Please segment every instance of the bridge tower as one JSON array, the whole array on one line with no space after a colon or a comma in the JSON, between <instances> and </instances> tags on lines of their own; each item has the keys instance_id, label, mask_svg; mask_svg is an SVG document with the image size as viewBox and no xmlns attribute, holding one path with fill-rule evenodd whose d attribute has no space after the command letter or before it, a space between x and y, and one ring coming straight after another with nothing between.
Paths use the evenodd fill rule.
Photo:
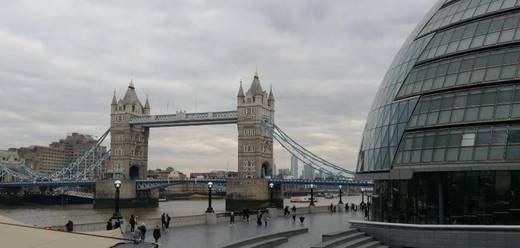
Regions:
<instances>
[{"instance_id":1,"label":"bridge tower","mask_svg":"<svg viewBox=\"0 0 520 248\"><path fill-rule=\"evenodd\" d=\"M130 125L129 121L132 117L150 115L150 105L147 97L144 107L136 94L134 83L131 81L123 98L116 100L115 91L111 105L111 156L105 177L116 179L128 179L132 180L139 179L146 179L147 172L148 146L149 129L144 127Z\"/></svg>"},{"instance_id":2,"label":"bridge tower","mask_svg":"<svg viewBox=\"0 0 520 248\"><path fill-rule=\"evenodd\" d=\"M111 105L111 119L110 123L111 131L111 154L104 177L105 180L97 181L94 202L94 208L109 208L113 207L113 201L115 193L114 180L117 179L122 181L120 192L120 207L149 207L158 205L158 190L152 190L138 193L136 190L136 179L146 179L147 175L148 144L149 132L149 128L130 124L129 120L134 117L138 117L150 115L150 105L147 97L145 104L143 105L137 96L133 82L131 81L124 96L118 100L114 94Z\"/></svg>"},{"instance_id":3,"label":"bridge tower","mask_svg":"<svg viewBox=\"0 0 520 248\"><path fill-rule=\"evenodd\" d=\"M275 103L274 96L271 89L269 93L263 90L259 78L258 73L255 73L251 85L244 95L241 81L237 99L237 108L238 120L237 124L238 130L238 173L240 178L267 178L274 175L273 154L273 139L261 125L262 120L272 124L274 123L274 107Z\"/></svg>"},{"instance_id":4,"label":"bridge tower","mask_svg":"<svg viewBox=\"0 0 520 248\"><path fill-rule=\"evenodd\" d=\"M262 120L274 125L275 101L274 96L271 89L269 93L263 90L259 78L258 73L255 73L251 84L245 95L241 82L237 97L238 158L238 170L239 178L235 180L227 180L226 206L226 210L231 211L238 211L245 208L254 209L259 209L271 207L283 207L283 195L281 185L275 185L273 189L269 189L269 182L268 178L273 176L275 171L273 157L273 137L261 126ZM272 202L270 199L270 190L273 190L273 197Z\"/></svg>"}]
</instances>

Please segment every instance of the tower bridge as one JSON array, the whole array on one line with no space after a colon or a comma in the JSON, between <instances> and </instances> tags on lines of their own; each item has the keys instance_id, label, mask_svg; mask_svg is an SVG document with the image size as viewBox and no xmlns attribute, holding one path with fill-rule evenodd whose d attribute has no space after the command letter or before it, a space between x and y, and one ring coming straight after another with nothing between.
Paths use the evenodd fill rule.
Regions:
<instances>
[{"instance_id":1,"label":"tower bridge","mask_svg":"<svg viewBox=\"0 0 520 248\"><path fill-rule=\"evenodd\" d=\"M226 208L261 207L269 200L268 186L271 182L275 184L276 200L279 203L283 202L280 184L342 185L356 187L370 187L371 181L354 181L346 177L353 174L353 172L330 162L309 151L290 137L274 123L275 101L272 89L268 92L262 88L258 74L256 72L250 86L245 93L241 82L238 90L236 110L213 112L189 113L180 110L174 114L153 115L148 97L143 105L139 98L133 82L130 83L123 97L118 99L115 92L111 102L110 127L95 144L74 161L51 174L38 173L22 163L22 171L17 171L0 164L0 174L8 174L18 181L8 183L0 182L0 189L37 186L48 187L76 186L81 187L96 187L94 207L112 207L115 190L111 182L116 179L123 180L121 191L122 206L129 205L133 206L157 204L158 193L156 189L170 185L190 183L207 183L206 180L195 179L171 180L147 180L149 132L151 128L208 125L237 124L238 138L238 178L225 180L221 179L211 179L216 183L227 184ZM277 141L291 154L307 165L323 171L336 180L294 180L273 178L273 140ZM110 150L89 164L85 162L108 136L110 139ZM104 180L98 181L87 180L87 172L105 165Z\"/></svg>"}]
</instances>

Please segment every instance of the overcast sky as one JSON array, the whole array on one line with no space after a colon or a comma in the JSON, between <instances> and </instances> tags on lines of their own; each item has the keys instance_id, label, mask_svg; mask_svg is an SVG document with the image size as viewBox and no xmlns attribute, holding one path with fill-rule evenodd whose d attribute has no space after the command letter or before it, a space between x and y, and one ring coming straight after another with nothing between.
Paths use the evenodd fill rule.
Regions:
<instances>
[{"instance_id":1,"label":"overcast sky","mask_svg":"<svg viewBox=\"0 0 520 248\"><path fill-rule=\"evenodd\" d=\"M110 100L115 89L119 98L123 95L132 77L135 82L137 92L142 102L148 94L153 114L173 113L180 108L189 112L232 110L236 109L236 95L241 78L247 90L257 67L264 90L272 86L276 101L276 123L295 140L326 159L350 169L354 168L366 116L378 86L393 57L407 36L436 0L407 0L269 1L263 0L209 1L85 1L68 0L56 1L32 1L8 0L1 3L0 15L0 149L33 145L45 145L72 132L100 135L109 127ZM237 125L215 126L164 128L151 130L149 153L149 168L163 168L170 166L185 172L205 171L219 169L237 170ZM275 146L275 160L278 168L288 168L289 156L280 146Z\"/></svg>"}]
</instances>

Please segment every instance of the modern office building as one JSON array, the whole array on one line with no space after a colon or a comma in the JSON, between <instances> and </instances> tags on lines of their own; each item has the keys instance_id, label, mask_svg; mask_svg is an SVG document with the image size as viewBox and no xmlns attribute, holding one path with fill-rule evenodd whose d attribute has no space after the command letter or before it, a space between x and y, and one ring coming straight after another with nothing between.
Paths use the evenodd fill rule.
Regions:
<instances>
[{"instance_id":1,"label":"modern office building","mask_svg":"<svg viewBox=\"0 0 520 248\"><path fill-rule=\"evenodd\" d=\"M304 164L303 171L303 178L306 179L314 179L315 177L315 172L314 168L307 164Z\"/></svg>"},{"instance_id":2,"label":"modern office building","mask_svg":"<svg viewBox=\"0 0 520 248\"><path fill-rule=\"evenodd\" d=\"M298 173L298 160L293 154L291 157L291 165L290 169L292 177L295 179L297 179L299 174Z\"/></svg>"},{"instance_id":3,"label":"modern office building","mask_svg":"<svg viewBox=\"0 0 520 248\"><path fill-rule=\"evenodd\" d=\"M433 8L405 42L392 63L382 82L368 116L358 159L357 170L359 179L373 179L375 184L372 198L371 219L385 222L447 224L520 224L520 0L441 0Z\"/></svg>"}]
</instances>

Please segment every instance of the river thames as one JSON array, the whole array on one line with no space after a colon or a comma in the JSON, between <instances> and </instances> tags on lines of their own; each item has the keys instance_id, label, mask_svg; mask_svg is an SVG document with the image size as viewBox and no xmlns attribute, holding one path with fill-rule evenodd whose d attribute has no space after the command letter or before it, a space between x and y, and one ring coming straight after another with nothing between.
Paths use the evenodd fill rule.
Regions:
<instances>
[{"instance_id":1,"label":"river thames","mask_svg":"<svg viewBox=\"0 0 520 248\"><path fill-rule=\"evenodd\" d=\"M93 209L91 204L76 204L72 205L36 205L10 206L0 205L0 214L26 224L42 226L43 225L64 225L69 219L78 224L83 223L104 222L109 219L113 212L113 209ZM199 200L177 200L164 202L160 202L158 208L146 208L122 209L121 211L126 220L131 213L143 220L151 218L158 218L163 212L167 213L171 216L179 216L196 215L204 213L208 204L207 199L201 199ZM216 212L224 212L225 208L225 199L214 199L211 204ZM315 205L324 205L337 204L340 198L328 199L317 197L318 201ZM361 201L361 196L344 196L342 201L357 204ZM298 207L303 206L308 206L308 203L291 203L289 199L284 199L284 205L290 206L294 205Z\"/></svg>"}]
</instances>

